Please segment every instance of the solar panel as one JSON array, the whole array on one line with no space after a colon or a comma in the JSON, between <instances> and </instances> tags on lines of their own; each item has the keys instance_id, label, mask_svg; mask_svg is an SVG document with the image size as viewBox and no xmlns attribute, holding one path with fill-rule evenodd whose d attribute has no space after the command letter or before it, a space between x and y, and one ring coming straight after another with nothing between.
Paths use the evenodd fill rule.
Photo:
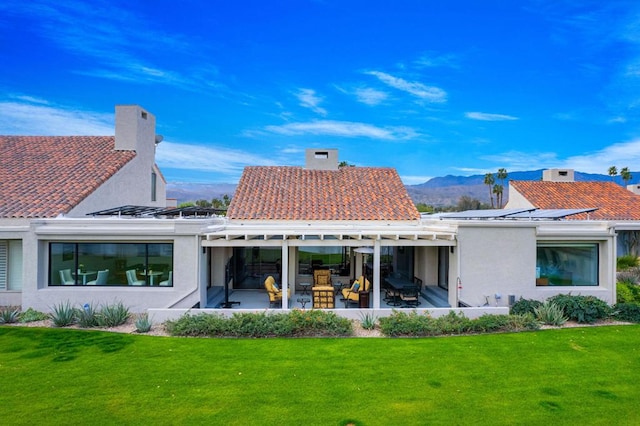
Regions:
<instances>
[{"instance_id":1,"label":"solar panel","mask_svg":"<svg viewBox=\"0 0 640 426\"><path fill-rule=\"evenodd\" d=\"M526 213L520 213L509 216L515 218L547 219L559 219L576 214L589 213L594 211L598 208L584 208L582 209L541 209Z\"/></svg>"},{"instance_id":2,"label":"solar panel","mask_svg":"<svg viewBox=\"0 0 640 426\"><path fill-rule=\"evenodd\" d=\"M464 211L460 212L444 213L440 215L441 218L470 219L498 219L507 217L511 215L533 211L536 209L532 208L522 208L520 209L495 209L473 210Z\"/></svg>"}]
</instances>

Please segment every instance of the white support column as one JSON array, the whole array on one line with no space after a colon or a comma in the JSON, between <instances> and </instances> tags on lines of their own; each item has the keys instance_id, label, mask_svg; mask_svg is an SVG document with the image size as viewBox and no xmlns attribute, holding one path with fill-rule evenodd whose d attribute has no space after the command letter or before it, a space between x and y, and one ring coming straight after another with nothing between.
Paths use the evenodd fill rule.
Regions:
<instances>
[{"instance_id":1,"label":"white support column","mask_svg":"<svg viewBox=\"0 0 640 426\"><path fill-rule=\"evenodd\" d=\"M289 301L287 296L289 287L289 249L288 242L285 238L282 245L281 256L281 265L282 275L281 279L282 293L282 309L284 310L288 309L288 305Z\"/></svg>"},{"instance_id":2,"label":"white support column","mask_svg":"<svg viewBox=\"0 0 640 426\"><path fill-rule=\"evenodd\" d=\"M380 268L381 248L380 241L376 240L374 243L373 264L373 284L372 282L373 290L373 309L380 309L380 299L381 283Z\"/></svg>"}]
</instances>

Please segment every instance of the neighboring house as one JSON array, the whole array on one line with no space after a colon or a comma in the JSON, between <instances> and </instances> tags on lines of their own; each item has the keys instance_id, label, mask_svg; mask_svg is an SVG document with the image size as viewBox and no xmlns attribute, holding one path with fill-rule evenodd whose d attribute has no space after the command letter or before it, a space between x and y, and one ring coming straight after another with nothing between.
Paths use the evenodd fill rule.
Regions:
<instances>
[{"instance_id":1,"label":"neighboring house","mask_svg":"<svg viewBox=\"0 0 640 426\"><path fill-rule=\"evenodd\" d=\"M200 308L225 313L268 309L272 304L264 288L266 276L274 276L284 296L278 309L300 308L320 269L333 287L335 312L356 318L363 308L381 316L406 306L395 296L410 284L423 283L417 310L429 309L434 315L464 308L469 317L487 313L507 313L509 305L519 297L542 299L560 293L595 295L610 303L615 302L615 234L607 221L561 221L559 216L515 219L493 212L493 216L420 216L394 168L338 167L338 150L307 150L305 167L246 167L226 217L186 217L164 210L164 181L154 163L155 129L147 125L152 116L138 107L117 107L114 146L100 145L105 157L77 156L60 168L59 148L42 154L29 150L30 162L53 160L39 174L56 167L63 176L56 185L32 198L29 188L49 185L23 173L24 185L15 184L13 192L1 192L3 212L22 199L31 201L0 218L0 283L6 283L0 291L0 305L20 305L46 311L56 304L67 302L77 305L122 301L135 312L149 310L157 321ZM363 274L371 284L369 291L350 303L340 299L354 300L348 289ZM60 196L76 168L87 170L73 177L84 184ZM134 135L124 147L119 143L120 134ZM152 201L152 173L156 173L156 201ZM85 215L114 208L110 214Z\"/></svg>"},{"instance_id":2,"label":"neighboring house","mask_svg":"<svg viewBox=\"0 0 640 426\"><path fill-rule=\"evenodd\" d=\"M121 105L116 107L115 136L0 136L0 305L6 304L19 305L24 303L22 293L30 294L33 289L46 286L48 263L34 263L50 249L37 245L37 230L41 220L56 218L85 218L87 213L123 205L139 205L164 207L166 203L165 180L155 163L155 150L157 142L155 131L155 117L136 105ZM83 233L79 230L61 238L60 246L52 247L64 251L63 256L69 258L69 250L78 251L74 243L66 243L72 236ZM66 269L75 271L75 265L65 261Z\"/></svg>"},{"instance_id":3,"label":"neighboring house","mask_svg":"<svg viewBox=\"0 0 640 426\"><path fill-rule=\"evenodd\" d=\"M574 170L568 169L550 169L543 171L543 179L539 181L509 181L509 201L505 208L571 209L596 208L593 212L572 216L567 219L580 220L604 220L613 222L618 235L618 254L638 253L638 243L640 243L640 191L640 185L629 185L625 188L613 182L574 181Z\"/></svg>"}]
</instances>

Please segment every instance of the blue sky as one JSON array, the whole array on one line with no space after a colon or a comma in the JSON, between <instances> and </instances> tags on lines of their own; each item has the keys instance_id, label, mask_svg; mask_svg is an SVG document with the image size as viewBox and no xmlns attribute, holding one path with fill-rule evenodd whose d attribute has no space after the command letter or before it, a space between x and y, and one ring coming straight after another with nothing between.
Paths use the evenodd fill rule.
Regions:
<instances>
[{"instance_id":1,"label":"blue sky","mask_svg":"<svg viewBox=\"0 0 640 426\"><path fill-rule=\"evenodd\" d=\"M157 151L157 161L169 182L237 182L245 165L303 165L305 148L338 148L340 160L359 166L395 167L406 184L422 183L434 176L483 174L503 167L511 171L567 166L583 172L606 173L610 165L640 170L640 1L455 1L351 1L347 0L247 1L78 1L4 0L0 7L0 134L45 135L112 135L115 104L139 104L157 116L157 132L165 136Z\"/></svg>"}]
</instances>

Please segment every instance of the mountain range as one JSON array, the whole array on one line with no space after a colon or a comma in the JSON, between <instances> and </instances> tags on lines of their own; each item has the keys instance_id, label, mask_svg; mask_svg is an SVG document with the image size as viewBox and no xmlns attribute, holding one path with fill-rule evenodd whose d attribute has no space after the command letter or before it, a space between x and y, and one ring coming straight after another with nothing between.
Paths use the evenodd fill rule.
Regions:
<instances>
[{"instance_id":1,"label":"mountain range","mask_svg":"<svg viewBox=\"0 0 640 426\"><path fill-rule=\"evenodd\" d=\"M461 197L465 195L485 203L490 203L489 187L484 184L484 175L460 176L449 175L442 177L435 177L421 184L413 185L406 185L407 190L414 203L422 203L438 207L455 205ZM221 199L225 195L233 196L236 188L236 184L222 183L167 183L167 198L177 198L178 203L203 199L210 201L215 198ZM539 170L510 172L505 182L505 203L508 199L508 180L541 180L543 169ZM619 184L624 184L620 176L613 177L603 174L590 174L575 171L575 181L613 181ZM640 172L631 172L633 177L629 184L634 184L640 182Z\"/></svg>"}]
</instances>

